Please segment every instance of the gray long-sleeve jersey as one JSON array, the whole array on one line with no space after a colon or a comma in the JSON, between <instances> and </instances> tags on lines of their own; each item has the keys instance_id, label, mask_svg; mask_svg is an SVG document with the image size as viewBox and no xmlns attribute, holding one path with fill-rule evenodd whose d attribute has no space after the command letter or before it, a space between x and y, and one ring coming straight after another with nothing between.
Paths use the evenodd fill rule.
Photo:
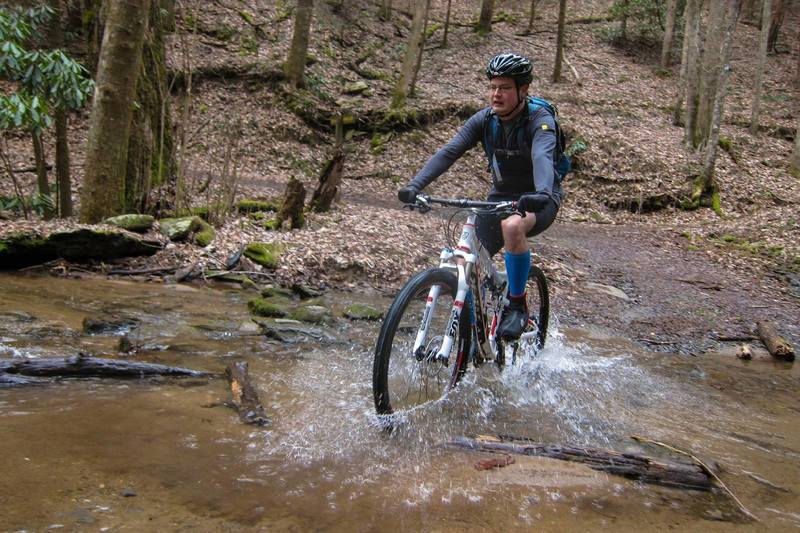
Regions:
<instances>
[{"instance_id":1,"label":"gray long-sleeve jersey","mask_svg":"<svg viewBox=\"0 0 800 533\"><path fill-rule=\"evenodd\" d=\"M555 123L553 117L542 109L536 112L532 120L526 107L515 119L502 125L499 135L495 135L494 150L489 164L493 177L493 187L489 196L492 200L515 199L525 193L540 192L547 194L559 205L562 195L561 184L554 170L553 154L556 147ZM486 117L492 108L486 108L477 112L469 119L449 142L436 152L412 180L411 184L421 190L435 180L468 150L484 140L484 127L490 128L495 117ZM525 146L531 137L523 128L533 128L531 147Z\"/></svg>"}]
</instances>

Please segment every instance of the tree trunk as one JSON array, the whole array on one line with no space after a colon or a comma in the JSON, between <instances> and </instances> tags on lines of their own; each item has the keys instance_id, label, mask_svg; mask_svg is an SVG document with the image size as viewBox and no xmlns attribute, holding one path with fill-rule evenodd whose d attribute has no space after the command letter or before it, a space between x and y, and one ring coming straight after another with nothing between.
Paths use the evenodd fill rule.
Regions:
<instances>
[{"instance_id":1,"label":"tree trunk","mask_svg":"<svg viewBox=\"0 0 800 533\"><path fill-rule=\"evenodd\" d=\"M379 14L379 18L384 21L388 21L391 17L392 4L392 0L382 0L381 7Z\"/></svg>"},{"instance_id":2,"label":"tree trunk","mask_svg":"<svg viewBox=\"0 0 800 533\"><path fill-rule=\"evenodd\" d=\"M781 26L785 16L785 6L786 2L783 0L775 0L773 4L772 16L768 19L761 19L769 21L768 50L773 53L778 53L777 47L777 43Z\"/></svg>"},{"instance_id":3,"label":"tree trunk","mask_svg":"<svg viewBox=\"0 0 800 533\"><path fill-rule=\"evenodd\" d=\"M677 7L677 0L668 0L666 10L666 18L664 34L662 45L661 58L660 65L662 69L667 69L670 63L670 59L673 40L674 29Z\"/></svg>"},{"instance_id":4,"label":"tree trunk","mask_svg":"<svg viewBox=\"0 0 800 533\"><path fill-rule=\"evenodd\" d=\"M404 107L408 96L411 90L411 85L416 73L414 72L422 44L425 17L428 0L415 0L414 13L405 53L404 60L401 69L401 73L394 91L391 107L397 109Z\"/></svg>"},{"instance_id":5,"label":"tree trunk","mask_svg":"<svg viewBox=\"0 0 800 533\"><path fill-rule=\"evenodd\" d=\"M492 435L473 438L459 437L445 445L450 448L531 456L541 456L566 461L582 463L595 470L639 480L643 482L694 490L710 490L712 486L711 476L700 466L695 464L650 457L640 453L630 452L622 453L607 449L539 443L521 437L497 436Z\"/></svg>"},{"instance_id":6,"label":"tree trunk","mask_svg":"<svg viewBox=\"0 0 800 533\"><path fill-rule=\"evenodd\" d=\"M673 110L673 125L679 126L685 123L685 119L682 123L682 111L686 89L688 64L688 54L691 31L691 21L688 16L688 4L684 11L684 29L682 43L681 63L679 76L678 89Z\"/></svg>"},{"instance_id":7,"label":"tree trunk","mask_svg":"<svg viewBox=\"0 0 800 533\"><path fill-rule=\"evenodd\" d=\"M306 65L310 31L310 26L313 13L313 0L298 0L295 16L292 41L290 51L286 63L286 74L293 87L302 87L304 84L303 78L305 66Z\"/></svg>"},{"instance_id":8,"label":"tree trunk","mask_svg":"<svg viewBox=\"0 0 800 533\"><path fill-rule=\"evenodd\" d=\"M343 119L341 115L337 118L336 127L336 145L333 157L327 163L319 178L319 183L313 194L309 206L310 210L316 212L325 212L329 211L336 196L339 190L342 178L344 162L343 137Z\"/></svg>"},{"instance_id":9,"label":"tree trunk","mask_svg":"<svg viewBox=\"0 0 800 533\"><path fill-rule=\"evenodd\" d=\"M709 8L706 33L700 61L700 72L697 101L698 99L697 115L694 135L692 142L694 147L705 146L709 139L712 125L715 99L720 70L723 64L721 50L721 46L724 41L725 27L724 21L727 13L731 7L729 3L721 0L712 0Z\"/></svg>"},{"instance_id":10,"label":"tree trunk","mask_svg":"<svg viewBox=\"0 0 800 533\"><path fill-rule=\"evenodd\" d=\"M794 147L789 161L790 165L790 172L796 177L800 178L800 115L798 118L797 127L795 131Z\"/></svg>"},{"instance_id":11,"label":"tree trunk","mask_svg":"<svg viewBox=\"0 0 800 533\"><path fill-rule=\"evenodd\" d=\"M535 20L535 14L536 0L531 0L530 6L528 23L526 33L530 34L533 33L533 28Z\"/></svg>"},{"instance_id":12,"label":"tree trunk","mask_svg":"<svg viewBox=\"0 0 800 533\"><path fill-rule=\"evenodd\" d=\"M740 11L740 17L743 22L747 21L752 22L753 20L754 4L754 0L743 0Z\"/></svg>"},{"instance_id":13,"label":"tree trunk","mask_svg":"<svg viewBox=\"0 0 800 533\"><path fill-rule=\"evenodd\" d=\"M103 29L105 25L105 20L108 10L107 5L109 1L103 2L103 0L82 0L81 7L82 22L83 26L82 31L86 47L86 68L91 72L96 72L103 38Z\"/></svg>"},{"instance_id":14,"label":"tree trunk","mask_svg":"<svg viewBox=\"0 0 800 533\"><path fill-rule=\"evenodd\" d=\"M794 361L795 355L793 347L783 338L779 335L776 328L773 323L766 321L760 321L756 324L759 337L767 348L769 352L774 358L786 361Z\"/></svg>"},{"instance_id":15,"label":"tree trunk","mask_svg":"<svg viewBox=\"0 0 800 533\"><path fill-rule=\"evenodd\" d=\"M749 130L751 134L756 135L758 128L760 109L760 102L763 90L763 79L767 61L768 42L769 32L768 26L765 24L762 26L758 60L753 99L751 109L750 125ZM762 20L771 20L771 10L772 0L763 0Z\"/></svg>"},{"instance_id":16,"label":"tree trunk","mask_svg":"<svg viewBox=\"0 0 800 533\"><path fill-rule=\"evenodd\" d=\"M693 146L693 141L695 134L697 116L698 92L700 72L700 12L701 0L687 0L686 10L685 8L687 49L685 88L686 100L686 108L684 124L684 141L689 146Z\"/></svg>"},{"instance_id":17,"label":"tree trunk","mask_svg":"<svg viewBox=\"0 0 800 533\"><path fill-rule=\"evenodd\" d=\"M476 29L479 34L489 34L492 30L492 24L494 5L494 0L482 0L481 10L478 23Z\"/></svg>"},{"instance_id":18,"label":"tree trunk","mask_svg":"<svg viewBox=\"0 0 800 533\"><path fill-rule=\"evenodd\" d=\"M558 24L556 50L556 54L553 74L552 79L553 83L558 83L561 79L561 74L564 49L565 33L566 7L566 0L559 0Z\"/></svg>"},{"instance_id":19,"label":"tree trunk","mask_svg":"<svg viewBox=\"0 0 800 533\"><path fill-rule=\"evenodd\" d=\"M620 21L620 25L619 29L620 33L620 40L624 43L627 39L627 26L630 0L621 0L622 11L622 15Z\"/></svg>"},{"instance_id":20,"label":"tree trunk","mask_svg":"<svg viewBox=\"0 0 800 533\"><path fill-rule=\"evenodd\" d=\"M276 229L280 228L285 220L290 220L290 227L293 229L299 229L303 227L304 223L304 210L306 191L302 183L294 177L291 177L287 185L283 202L276 216Z\"/></svg>"},{"instance_id":21,"label":"tree trunk","mask_svg":"<svg viewBox=\"0 0 800 533\"><path fill-rule=\"evenodd\" d=\"M58 210L60 218L66 218L72 216L73 212L71 180L70 167L70 155L68 139L68 113L63 110L56 110L55 114L56 144L55 156L56 170L56 178L58 194Z\"/></svg>"},{"instance_id":22,"label":"tree trunk","mask_svg":"<svg viewBox=\"0 0 800 533\"><path fill-rule=\"evenodd\" d=\"M702 182L702 190L698 183L693 194L692 200L700 203L701 196L710 194L712 207L718 214L722 214L718 189L714 175L723 105L727 87L727 82L730 72L729 63L731 52L733 37L738 20L740 0L715 0L727 6L727 17L724 10L722 16L729 20L721 23L723 34L720 53L720 67L717 74L716 93L714 99L709 139L708 138L706 159L701 178Z\"/></svg>"},{"instance_id":23,"label":"tree trunk","mask_svg":"<svg viewBox=\"0 0 800 533\"><path fill-rule=\"evenodd\" d=\"M443 33L442 48L445 48L447 45L447 39L449 30L451 10L451 6L452 0L447 0L446 16L444 26Z\"/></svg>"},{"instance_id":24,"label":"tree trunk","mask_svg":"<svg viewBox=\"0 0 800 533\"><path fill-rule=\"evenodd\" d=\"M31 134L34 153L35 164L37 179L37 188L39 196L47 201L50 197L50 188L47 169L47 163L41 136L41 132L32 131ZM48 220L53 219L53 212L45 202L43 212L43 219Z\"/></svg>"},{"instance_id":25,"label":"tree trunk","mask_svg":"<svg viewBox=\"0 0 800 533\"><path fill-rule=\"evenodd\" d=\"M166 61L165 32L170 29L169 7L173 0L153 0L149 12L149 26L144 43L142 55L142 74L138 78L136 100L138 104L133 115L128 155L125 208L126 212L147 212L151 210L150 194L153 189L166 185L170 192L170 200L160 200L159 210L171 210L174 204L176 167L171 115L169 103L169 91Z\"/></svg>"},{"instance_id":26,"label":"tree trunk","mask_svg":"<svg viewBox=\"0 0 800 533\"><path fill-rule=\"evenodd\" d=\"M109 12L100 53L95 94L90 120L85 165L85 173L80 220L86 223L94 223L123 211L125 193L124 189L130 129L137 79L141 65L142 50L149 4L149 0L110 0Z\"/></svg>"},{"instance_id":27,"label":"tree trunk","mask_svg":"<svg viewBox=\"0 0 800 533\"><path fill-rule=\"evenodd\" d=\"M425 20L423 25L422 40L420 45L416 63L415 65L409 93L413 95L415 91L417 78L421 65L425 44L427 40L427 31L430 9L431 0L427 0L425 14Z\"/></svg>"},{"instance_id":28,"label":"tree trunk","mask_svg":"<svg viewBox=\"0 0 800 533\"><path fill-rule=\"evenodd\" d=\"M207 373L179 367L174 367L138 361L131 361L78 355L64 358L16 359L5 359L0 362L0 376L4 373L29 376L52 377L129 377L136 378L153 375L202 377L208 375Z\"/></svg>"}]
</instances>

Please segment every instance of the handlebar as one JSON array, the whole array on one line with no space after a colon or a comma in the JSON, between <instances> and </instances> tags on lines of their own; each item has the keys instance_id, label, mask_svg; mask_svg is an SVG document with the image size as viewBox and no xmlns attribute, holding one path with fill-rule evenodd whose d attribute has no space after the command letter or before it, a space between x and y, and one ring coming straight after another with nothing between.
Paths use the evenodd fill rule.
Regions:
<instances>
[{"instance_id":1,"label":"handlebar","mask_svg":"<svg viewBox=\"0 0 800 533\"><path fill-rule=\"evenodd\" d=\"M416 196L415 203L405 205L410 209L418 209L422 214L431 210L431 204L436 204L448 207L452 207L471 210L479 214L490 214L503 215L518 214L524 218L525 212L520 210L516 201L501 201L497 202L485 201L478 201L466 199L436 198L420 193Z\"/></svg>"}]
</instances>

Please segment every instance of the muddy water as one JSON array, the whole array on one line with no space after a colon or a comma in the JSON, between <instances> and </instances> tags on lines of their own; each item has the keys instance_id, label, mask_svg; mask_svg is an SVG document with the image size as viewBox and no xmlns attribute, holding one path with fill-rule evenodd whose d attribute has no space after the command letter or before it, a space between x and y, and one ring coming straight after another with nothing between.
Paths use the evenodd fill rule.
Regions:
<instances>
[{"instance_id":1,"label":"muddy water","mask_svg":"<svg viewBox=\"0 0 800 533\"><path fill-rule=\"evenodd\" d=\"M407 415L391 435L381 433L371 411L371 355L377 325L340 320L324 342L281 344L249 332L245 302L251 295L242 291L108 281L67 280L3 275L0 279L0 357L47 357L81 352L115 356L118 336L81 334L81 320L106 310L142 321L128 336L141 347L136 359L220 372L231 359L245 359L273 422L266 428L245 427L228 408L212 406L228 396L225 380L68 380L44 386L0 389L0 458L0 531L88 530L370 531L375 530L477 531L530 529L551 531L696 529L700 530L800 530L800 429L798 425L800 372L796 367L760 361L743 363L725 353L694 358L644 352L632 343L587 329L558 328L539 357L500 374L488 365L469 375L465 383L445 400ZM644 485L557 461L521 457L505 468L479 472L473 465L486 456L444 450L438 445L455 435L497 433L528 436L542 441L642 450L629 436L634 434L669 443L721 464L723 480L762 522L748 524L723 492L701 493ZM326 296L335 310L355 299L385 306L389 303L375 295L345 294Z\"/></svg>"}]
</instances>

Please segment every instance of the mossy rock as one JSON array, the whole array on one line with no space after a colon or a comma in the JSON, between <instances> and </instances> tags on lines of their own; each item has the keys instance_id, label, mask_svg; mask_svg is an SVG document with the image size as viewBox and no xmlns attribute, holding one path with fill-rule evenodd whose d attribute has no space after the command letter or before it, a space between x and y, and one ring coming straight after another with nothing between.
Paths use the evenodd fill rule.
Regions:
<instances>
[{"instance_id":1,"label":"mossy rock","mask_svg":"<svg viewBox=\"0 0 800 533\"><path fill-rule=\"evenodd\" d=\"M272 219L263 221L261 224L262 228L269 231L276 231L281 229L283 223L280 219L274 218Z\"/></svg>"},{"instance_id":2,"label":"mossy rock","mask_svg":"<svg viewBox=\"0 0 800 533\"><path fill-rule=\"evenodd\" d=\"M201 219L201 224L199 229L194 236L194 240L198 245L203 247L207 246L214 240L215 236L215 231L213 227L205 221Z\"/></svg>"},{"instance_id":3,"label":"mossy rock","mask_svg":"<svg viewBox=\"0 0 800 533\"><path fill-rule=\"evenodd\" d=\"M377 321L383 318L383 312L375 308L365 304L352 304L345 308L343 315L347 318L353 320Z\"/></svg>"},{"instance_id":4,"label":"mossy rock","mask_svg":"<svg viewBox=\"0 0 800 533\"><path fill-rule=\"evenodd\" d=\"M273 212L279 209L279 204L273 201L250 199L242 199L237 204L237 211L241 213L266 212Z\"/></svg>"},{"instance_id":5,"label":"mossy rock","mask_svg":"<svg viewBox=\"0 0 800 533\"><path fill-rule=\"evenodd\" d=\"M285 317L288 313L286 309L272 301L262 298L254 298L248 302L248 308L253 315L264 317Z\"/></svg>"},{"instance_id":6,"label":"mossy rock","mask_svg":"<svg viewBox=\"0 0 800 533\"><path fill-rule=\"evenodd\" d=\"M355 82L346 84L343 90L344 94L357 94L364 93L369 90L369 85L362 81Z\"/></svg>"},{"instance_id":7,"label":"mossy rock","mask_svg":"<svg viewBox=\"0 0 800 533\"><path fill-rule=\"evenodd\" d=\"M188 216L190 217L172 218L166 218L159 221L161 232L171 240L176 242L186 240L192 234L197 231L202 229L205 223L199 216Z\"/></svg>"},{"instance_id":8,"label":"mossy rock","mask_svg":"<svg viewBox=\"0 0 800 533\"><path fill-rule=\"evenodd\" d=\"M255 242L247 245L244 251L244 255L255 262L267 268L273 269L277 267L278 260L283 250L281 244L271 243Z\"/></svg>"},{"instance_id":9,"label":"mossy rock","mask_svg":"<svg viewBox=\"0 0 800 533\"><path fill-rule=\"evenodd\" d=\"M303 305L292 311L289 316L295 320L316 324L328 324L333 322L333 316L329 309L323 306L315 305Z\"/></svg>"},{"instance_id":10,"label":"mossy rock","mask_svg":"<svg viewBox=\"0 0 800 533\"><path fill-rule=\"evenodd\" d=\"M117 231L82 228L80 229L52 233L46 237L34 232L30 233L17 232L0 239L0 268L15 268L42 263L59 258L77 262L92 260L106 260L132 256L151 255L162 248L161 242L145 240Z\"/></svg>"},{"instance_id":11,"label":"mossy rock","mask_svg":"<svg viewBox=\"0 0 800 533\"><path fill-rule=\"evenodd\" d=\"M155 220L153 216L144 214L125 214L108 218L103 222L129 231L140 233L145 233L151 229Z\"/></svg>"}]
</instances>

